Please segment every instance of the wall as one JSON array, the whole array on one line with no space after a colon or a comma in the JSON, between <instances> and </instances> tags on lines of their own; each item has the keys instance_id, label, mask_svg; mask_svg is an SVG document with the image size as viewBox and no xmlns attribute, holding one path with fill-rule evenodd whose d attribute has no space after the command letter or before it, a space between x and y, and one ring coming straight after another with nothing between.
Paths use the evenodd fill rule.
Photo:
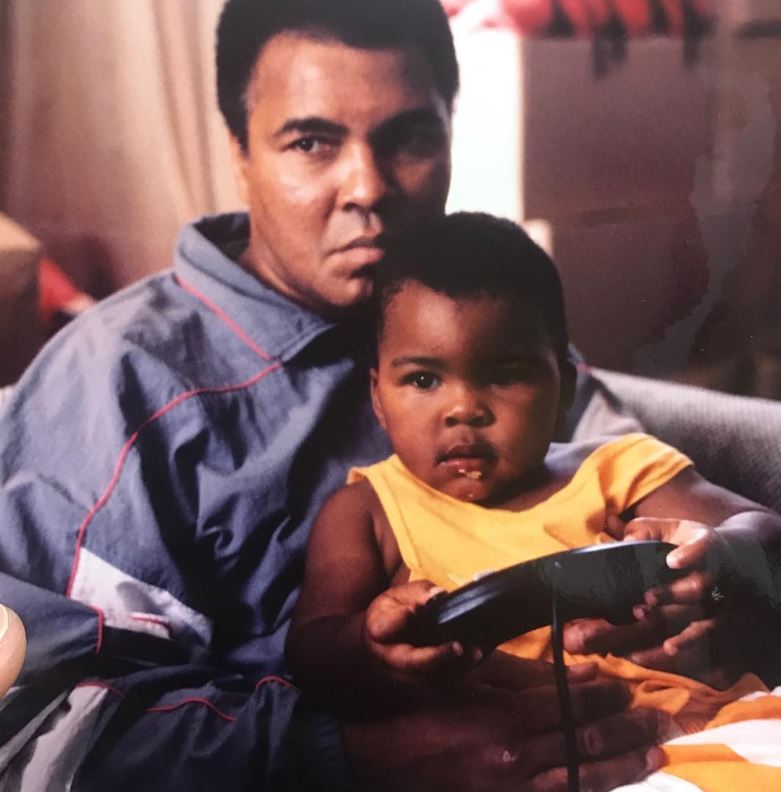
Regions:
<instances>
[{"instance_id":1,"label":"wall","mask_svg":"<svg viewBox=\"0 0 781 792\"><path fill-rule=\"evenodd\" d=\"M214 25L223 0L2 0L2 67L6 80L0 124L0 208L43 240L50 255L84 288L101 294L168 265L175 235L181 224L199 214L237 205L224 130L214 101L213 50Z\"/></svg>"},{"instance_id":2,"label":"wall","mask_svg":"<svg viewBox=\"0 0 781 792\"><path fill-rule=\"evenodd\" d=\"M749 1L732 9L742 26L749 18L761 37L739 37L729 14L692 66L684 61L681 41L656 39L631 41L625 60L596 77L593 46L587 41L520 41L507 31L461 31L457 37L465 84L457 114L452 208L485 208L521 221L556 258L565 284L573 337L591 361L607 367L687 380L731 390L781 396L780 329L775 308L781 298L779 159L778 119L781 115L781 38L765 37L774 27L758 27ZM483 143L465 152L459 137ZM512 126L517 130L509 141L506 129ZM503 99L497 97L504 74Z\"/></svg>"},{"instance_id":3,"label":"wall","mask_svg":"<svg viewBox=\"0 0 781 792\"><path fill-rule=\"evenodd\" d=\"M457 31L464 80L455 123L452 208L479 208L523 220L555 254L567 288L573 335L593 362L621 369L687 379L735 390L773 393L781 389L779 355L779 185L781 166L777 120L781 112L781 39L761 37L775 30L761 16L781 7L777 0L722 0L724 23L695 68L683 66L679 41L631 42L627 59L598 80L588 42L521 42L507 32ZM6 0L0 4L0 67L9 79L0 82L0 208L31 230L80 286L99 295L167 265L175 233L183 222L198 214L237 206L223 125L213 102L212 31L222 0ZM752 39L733 36L732 22L751 25Z\"/></svg>"}]
</instances>

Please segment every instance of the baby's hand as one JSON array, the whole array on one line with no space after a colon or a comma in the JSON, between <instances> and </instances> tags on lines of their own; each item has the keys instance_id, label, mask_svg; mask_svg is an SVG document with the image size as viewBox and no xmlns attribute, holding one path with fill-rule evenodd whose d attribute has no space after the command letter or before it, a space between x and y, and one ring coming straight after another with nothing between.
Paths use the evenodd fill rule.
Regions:
<instances>
[{"instance_id":1,"label":"baby's hand","mask_svg":"<svg viewBox=\"0 0 781 792\"><path fill-rule=\"evenodd\" d=\"M466 647L457 641L430 646L416 646L404 641L412 616L433 597L444 591L428 581L417 581L390 588L372 601L366 612L364 626L364 638L367 649L376 662L378 670L393 679L408 684L416 684L450 679L470 669L482 659L483 653L478 647Z\"/></svg>"}]
</instances>

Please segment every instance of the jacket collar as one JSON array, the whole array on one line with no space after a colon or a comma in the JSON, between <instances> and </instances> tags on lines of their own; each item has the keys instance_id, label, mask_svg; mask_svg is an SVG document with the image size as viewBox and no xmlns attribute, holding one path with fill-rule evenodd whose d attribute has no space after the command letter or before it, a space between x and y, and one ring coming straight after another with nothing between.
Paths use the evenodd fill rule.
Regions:
<instances>
[{"instance_id":1,"label":"jacket collar","mask_svg":"<svg viewBox=\"0 0 781 792\"><path fill-rule=\"evenodd\" d=\"M227 255L225 251L234 248L240 249L242 241L249 238L249 222L246 213L207 216L183 228L177 240L174 270L178 278L191 286L215 305L234 322L262 349L272 357L285 362L290 360L319 336L337 325L298 305L269 287Z\"/></svg>"}]
</instances>

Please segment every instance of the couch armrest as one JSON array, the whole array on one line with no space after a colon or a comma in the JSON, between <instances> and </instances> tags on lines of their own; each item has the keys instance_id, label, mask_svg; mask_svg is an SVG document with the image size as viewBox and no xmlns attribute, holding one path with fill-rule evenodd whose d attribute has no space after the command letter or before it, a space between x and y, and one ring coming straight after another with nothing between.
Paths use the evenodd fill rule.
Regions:
<instances>
[{"instance_id":1,"label":"couch armrest","mask_svg":"<svg viewBox=\"0 0 781 792\"><path fill-rule=\"evenodd\" d=\"M595 369L591 372L618 397L627 410L636 416L645 430L674 446L692 458L699 471L708 479L773 509L781 512L781 402L750 397L730 395L701 388Z\"/></svg>"}]
</instances>

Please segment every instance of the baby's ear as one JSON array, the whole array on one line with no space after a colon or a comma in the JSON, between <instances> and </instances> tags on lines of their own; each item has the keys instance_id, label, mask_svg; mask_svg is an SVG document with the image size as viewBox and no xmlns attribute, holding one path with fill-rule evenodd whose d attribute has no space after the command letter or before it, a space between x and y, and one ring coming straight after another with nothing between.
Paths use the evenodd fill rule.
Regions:
<instances>
[{"instance_id":1,"label":"baby's ear","mask_svg":"<svg viewBox=\"0 0 781 792\"><path fill-rule=\"evenodd\" d=\"M372 407L380 425L385 430L387 430L382 407L378 392L377 384L378 380L378 372L376 367L372 367L369 372L370 378L370 388Z\"/></svg>"}]
</instances>

